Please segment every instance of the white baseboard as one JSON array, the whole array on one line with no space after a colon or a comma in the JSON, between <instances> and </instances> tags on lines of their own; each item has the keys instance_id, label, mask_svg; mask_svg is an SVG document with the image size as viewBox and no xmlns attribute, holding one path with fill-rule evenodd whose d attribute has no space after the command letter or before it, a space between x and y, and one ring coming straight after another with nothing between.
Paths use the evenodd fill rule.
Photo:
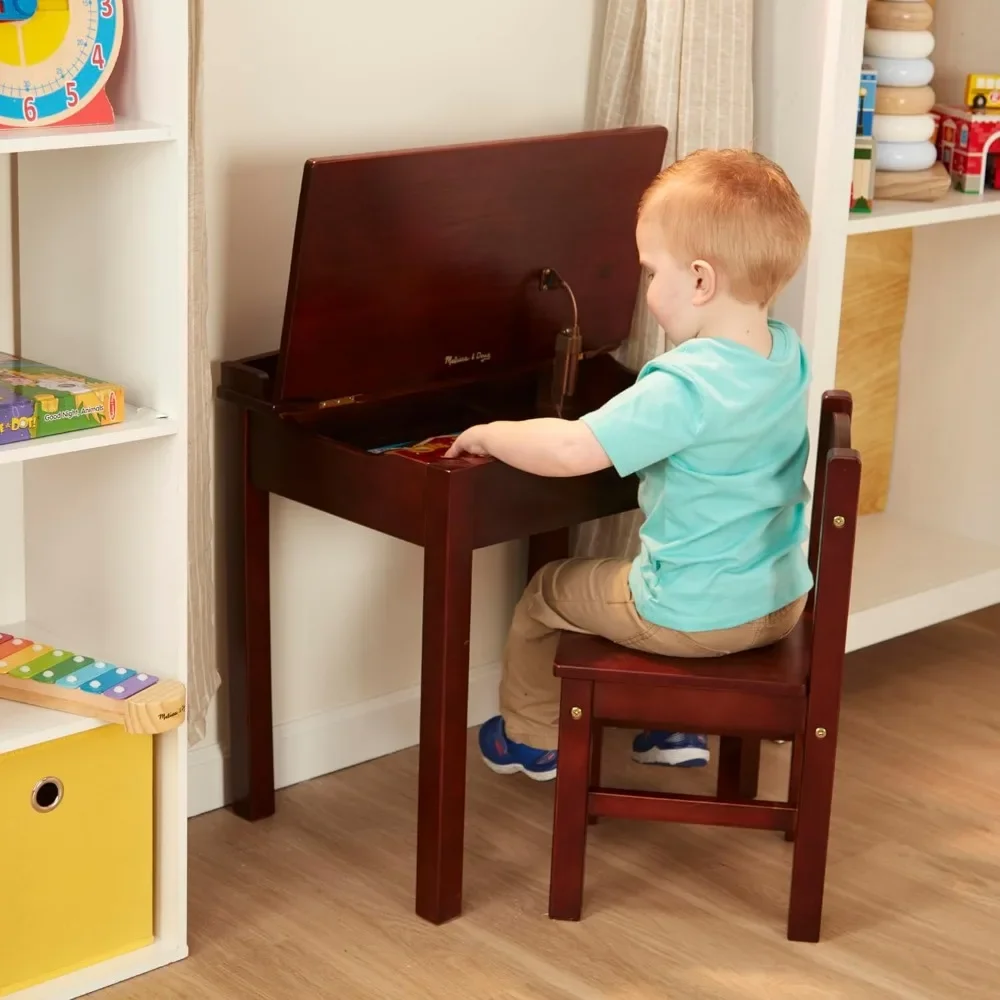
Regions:
<instances>
[{"instance_id":1,"label":"white baseboard","mask_svg":"<svg viewBox=\"0 0 1000 1000\"><path fill-rule=\"evenodd\" d=\"M418 744L420 691L418 686L364 702L276 725L274 731L276 787L281 788L402 750ZM188 769L188 814L194 816L220 808L227 804L225 784L225 758L221 746L214 744L190 751ZM470 671L469 725L474 727L497 713L500 666L493 664Z\"/></svg>"}]
</instances>

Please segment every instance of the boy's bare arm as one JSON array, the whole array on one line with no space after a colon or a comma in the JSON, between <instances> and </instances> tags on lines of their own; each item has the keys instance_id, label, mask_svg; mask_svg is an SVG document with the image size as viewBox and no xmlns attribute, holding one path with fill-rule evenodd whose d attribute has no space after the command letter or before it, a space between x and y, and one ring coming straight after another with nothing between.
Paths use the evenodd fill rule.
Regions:
<instances>
[{"instance_id":1,"label":"boy's bare arm","mask_svg":"<svg viewBox=\"0 0 1000 1000\"><path fill-rule=\"evenodd\" d=\"M547 418L514 422L500 421L473 427L462 433L445 455L452 458L465 454L493 457L513 467L536 475L552 477L569 477L589 474L610 467L611 461L589 427L584 422Z\"/></svg>"}]
</instances>

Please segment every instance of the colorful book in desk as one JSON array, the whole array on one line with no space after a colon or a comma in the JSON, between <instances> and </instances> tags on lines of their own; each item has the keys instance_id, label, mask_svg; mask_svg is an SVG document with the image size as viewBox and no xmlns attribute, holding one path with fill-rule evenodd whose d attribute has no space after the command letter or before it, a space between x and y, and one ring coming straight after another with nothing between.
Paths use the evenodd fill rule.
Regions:
<instances>
[{"instance_id":1,"label":"colorful book in desk","mask_svg":"<svg viewBox=\"0 0 1000 1000\"><path fill-rule=\"evenodd\" d=\"M125 395L122 386L0 352L0 445L62 433L87 429L121 422L125 415Z\"/></svg>"},{"instance_id":2,"label":"colorful book in desk","mask_svg":"<svg viewBox=\"0 0 1000 1000\"><path fill-rule=\"evenodd\" d=\"M185 718L185 688L179 681L161 680L157 677L7 633L0 633L0 698L120 724L130 733L157 734L176 728Z\"/></svg>"},{"instance_id":3,"label":"colorful book in desk","mask_svg":"<svg viewBox=\"0 0 1000 1000\"><path fill-rule=\"evenodd\" d=\"M430 464L443 460L446 453L459 434L447 434L432 437L421 440L376 447L368 450L374 454L393 454Z\"/></svg>"}]
</instances>

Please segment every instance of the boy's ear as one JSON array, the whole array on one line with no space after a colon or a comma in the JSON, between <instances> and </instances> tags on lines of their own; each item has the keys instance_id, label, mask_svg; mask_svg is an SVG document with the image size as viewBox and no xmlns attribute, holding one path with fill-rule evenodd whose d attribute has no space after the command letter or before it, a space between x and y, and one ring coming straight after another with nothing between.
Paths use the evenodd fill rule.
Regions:
<instances>
[{"instance_id":1,"label":"boy's ear","mask_svg":"<svg viewBox=\"0 0 1000 1000\"><path fill-rule=\"evenodd\" d=\"M699 306L707 304L714 296L717 288L717 275L713 266L703 259L697 259L690 265L692 275L694 279L694 293L692 299L692 305Z\"/></svg>"}]
</instances>

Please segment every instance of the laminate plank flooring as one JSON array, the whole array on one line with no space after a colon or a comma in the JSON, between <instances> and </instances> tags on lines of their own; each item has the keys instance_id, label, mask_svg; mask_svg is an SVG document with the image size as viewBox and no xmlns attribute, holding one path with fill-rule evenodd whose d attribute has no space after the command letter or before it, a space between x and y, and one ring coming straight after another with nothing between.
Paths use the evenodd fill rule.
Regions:
<instances>
[{"instance_id":1,"label":"laminate plank flooring","mask_svg":"<svg viewBox=\"0 0 1000 1000\"><path fill-rule=\"evenodd\" d=\"M847 671L822 944L792 944L784 938L791 849L778 835L763 832L604 821L590 832L584 919L578 925L550 922L546 913L552 787L494 775L479 764L471 734L465 916L441 929L422 923L412 913L417 757L414 749L282 791L276 817L251 826L223 810L191 821L191 956L187 961L100 993L101 1000L321 1000L663 1000L923 1000L1000 997L1000 607L852 654ZM622 784L697 792L711 789L715 772L644 769L628 761L628 733L609 733L605 750L608 774ZM764 754L762 796L782 797L789 747L768 745Z\"/></svg>"}]
</instances>

